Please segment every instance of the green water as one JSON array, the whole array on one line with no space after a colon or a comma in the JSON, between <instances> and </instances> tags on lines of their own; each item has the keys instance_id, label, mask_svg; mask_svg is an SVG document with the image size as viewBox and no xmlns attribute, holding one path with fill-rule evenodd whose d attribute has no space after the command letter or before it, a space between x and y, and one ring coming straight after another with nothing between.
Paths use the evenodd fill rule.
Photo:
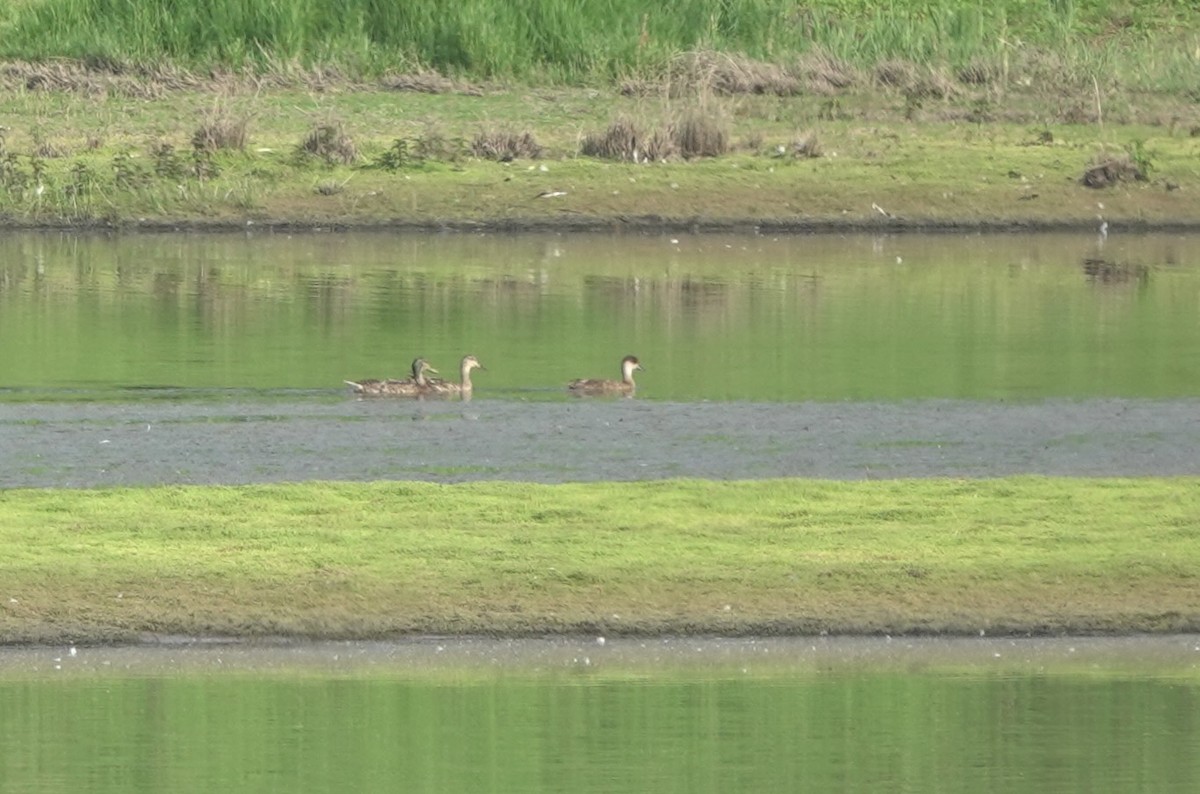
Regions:
<instances>
[{"instance_id":1,"label":"green water","mask_svg":"<svg viewBox=\"0 0 1200 794\"><path fill-rule=\"evenodd\" d=\"M887 400L916 398L1035 399L1053 396L1194 397L1200 358L1200 256L1195 238L1171 236L951 236L839 237L523 235L271 234L85 236L17 233L0 236L0 400L143 399L162 386L194 396L210 391L314 390L332 397L343 393L342 379L405 375L411 358L422 354L450 378L461 355L473 352L488 368L475 376L478 396L557 399L571 377L616 377L620 358L630 352L643 360L638 396L654 400Z\"/></svg>"},{"instance_id":2,"label":"green water","mask_svg":"<svg viewBox=\"0 0 1200 794\"><path fill-rule=\"evenodd\" d=\"M417 354L450 375L460 355L473 352L489 368L476 376L480 438L496 447L486 419L497 412L514 428L518 399L566 400L562 385L573 376L614 376L622 354L640 356L639 397L652 401L773 401L1195 397L1200 369L1200 256L1195 238L1164 236L831 237L304 234L82 236L12 233L0 236L0 397L15 413L0 450L38 429L22 446L39 466L66 468L69 482L91 482L77 470L124 466L181 478L178 458L264 465L231 440L275 450L235 421L208 426L181 441L171 428L191 428L196 399L283 399L293 408L386 413L389 405L347 403L343 378L401 376ZM1200 692L1192 637L1179 661L1160 666L1135 642L1122 657L994 663L991 657L865 663L839 656L764 661L758 656L699 666L673 658L612 662L597 647L511 665L386 658L373 666L295 665L289 655L230 666L231 650L213 650L197 665L132 664L114 649L0 649L0 794L55 792L261 791L568 792L1187 792L1200 777ZM124 403L163 399L168 421L142 437L167 439L141 457L121 429L144 426L145 404L126 418ZM45 401L101 400L103 438L68 420L80 405L42 406ZM839 458L838 448L793 430L806 456ZM307 464L335 459L324 452L273 456ZM675 457L678 425L669 425L658 448ZM1041 460L1023 447L1008 457L1027 467ZM300 422L294 432L308 450L314 430ZM995 439L983 443L980 459L999 457ZM314 476L302 467L282 478Z\"/></svg>"},{"instance_id":3,"label":"green water","mask_svg":"<svg viewBox=\"0 0 1200 794\"><path fill-rule=\"evenodd\" d=\"M1136 658L1136 647L1125 648L1122 660L1087 658L1070 661L1069 640L1031 660L995 661L1008 647L961 659L885 657L862 660L840 651L814 659L779 647L724 656L700 640L692 654L722 656L711 664L669 659L610 662L598 648L537 660L430 663L407 658L363 666L295 666L285 652L225 671L220 652L211 652L203 664L163 670L111 663L78 675L68 669L103 649L51 664L46 648L37 671L0 673L0 792L311 791L512 792L1068 792L1191 792L1200 771L1200 684L1194 659L1164 665ZM1178 639L1144 639L1148 654Z\"/></svg>"}]
</instances>

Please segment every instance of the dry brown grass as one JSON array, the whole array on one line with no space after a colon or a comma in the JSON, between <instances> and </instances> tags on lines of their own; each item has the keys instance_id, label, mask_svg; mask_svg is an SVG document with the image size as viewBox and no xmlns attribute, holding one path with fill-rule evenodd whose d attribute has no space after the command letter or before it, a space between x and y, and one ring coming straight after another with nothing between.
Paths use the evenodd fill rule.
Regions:
<instances>
[{"instance_id":1,"label":"dry brown grass","mask_svg":"<svg viewBox=\"0 0 1200 794\"><path fill-rule=\"evenodd\" d=\"M677 155L687 159L718 156L728 153L732 147L729 122L721 111L711 111L705 106L685 110L669 123L650 126L640 124L627 116L619 116L603 131L586 135L581 142L580 153L586 156L639 163L663 161Z\"/></svg>"},{"instance_id":2,"label":"dry brown grass","mask_svg":"<svg viewBox=\"0 0 1200 794\"><path fill-rule=\"evenodd\" d=\"M483 94L482 90L468 82L447 77L431 69L408 73L383 75L379 83L385 88L396 91L432 94L461 94L479 96Z\"/></svg>"},{"instance_id":3,"label":"dry brown grass","mask_svg":"<svg viewBox=\"0 0 1200 794\"><path fill-rule=\"evenodd\" d=\"M742 55L703 50L682 53L671 59L661 75L635 78L624 81L619 88L621 94L628 96L653 96L676 97L710 93L727 96L742 95L761 95L792 96L802 93L806 86L802 75L809 77L823 76L831 84L845 86L849 84L830 58L818 65L813 60L799 70L780 64L759 61Z\"/></svg>"},{"instance_id":4,"label":"dry brown grass","mask_svg":"<svg viewBox=\"0 0 1200 794\"><path fill-rule=\"evenodd\" d=\"M87 60L61 59L34 63L21 61L7 61L0 65L0 87L6 90L49 91L81 94L87 96L122 96L141 99L160 98L170 91L200 88L209 85L210 81L173 66L160 64L150 67L134 67L107 59L93 59Z\"/></svg>"},{"instance_id":5,"label":"dry brown grass","mask_svg":"<svg viewBox=\"0 0 1200 794\"><path fill-rule=\"evenodd\" d=\"M53 159L66 156L69 152L64 147L46 139L42 134L34 134L34 139L33 156L46 159Z\"/></svg>"},{"instance_id":6,"label":"dry brown grass","mask_svg":"<svg viewBox=\"0 0 1200 794\"><path fill-rule=\"evenodd\" d=\"M500 129L485 129L478 132L470 143L470 150L473 155L483 159L501 162L510 162L517 159L537 159L543 154L543 148L536 140L532 132L528 130L518 132Z\"/></svg>"},{"instance_id":7,"label":"dry brown grass","mask_svg":"<svg viewBox=\"0 0 1200 794\"><path fill-rule=\"evenodd\" d=\"M878 63L873 70L872 75L876 83L883 86L903 90L917 81L918 73L917 67L910 62L896 59L890 59Z\"/></svg>"},{"instance_id":8,"label":"dry brown grass","mask_svg":"<svg viewBox=\"0 0 1200 794\"><path fill-rule=\"evenodd\" d=\"M235 118L219 113L207 119L194 131L191 141L194 149L204 152L212 152L220 150L244 150L247 140L247 134L249 122L247 118Z\"/></svg>"},{"instance_id":9,"label":"dry brown grass","mask_svg":"<svg viewBox=\"0 0 1200 794\"><path fill-rule=\"evenodd\" d=\"M349 164L358 159L358 151L352 139L346 134L343 124L339 121L329 121L318 125L312 129L300 144L299 149L303 154L318 158L329 164Z\"/></svg>"},{"instance_id":10,"label":"dry brown grass","mask_svg":"<svg viewBox=\"0 0 1200 794\"><path fill-rule=\"evenodd\" d=\"M612 122L603 132L587 134L581 143L580 150L582 155L604 159L639 163L663 161L675 154L675 146L670 135L660 127L646 129L628 117L622 116Z\"/></svg>"},{"instance_id":11,"label":"dry brown grass","mask_svg":"<svg viewBox=\"0 0 1200 794\"><path fill-rule=\"evenodd\" d=\"M814 51L803 55L797 63L796 69L803 76L807 89L813 93L827 95L847 89L859 83L859 77L855 69L845 62L822 51Z\"/></svg>"},{"instance_id":12,"label":"dry brown grass","mask_svg":"<svg viewBox=\"0 0 1200 794\"><path fill-rule=\"evenodd\" d=\"M433 121L426 121L423 126L423 131L413 140L413 153L417 158L425 160L438 160L450 162L457 162L465 153L465 141L461 138L448 135L440 123Z\"/></svg>"},{"instance_id":13,"label":"dry brown grass","mask_svg":"<svg viewBox=\"0 0 1200 794\"><path fill-rule=\"evenodd\" d=\"M880 63L873 69L873 79L880 86L897 90L911 100L934 99L943 99L959 96L963 90L955 80L939 70L920 66L904 60L892 59Z\"/></svg>"},{"instance_id":14,"label":"dry brown grass","mask_svg":"<svg viewBox=\"0 0 1200 794\"><path fill-rule=\"evenodd\" d=\"M791 143L790 150L793 156L799 158L818 158L824 156L824 148L815 130L807 130L798 134Z\"/></svg>"},{"instance_id":15,"label":"dry brown grass","mask_svg":"<svg viewBox=\"0 0 1200 794\"><path fill-rule=\"evenodd\" d=\"M957 70L955 75L959 82L967 85L986 86L994 83L1001 77L1001 68L993 62L977 58Z\"/></svg>"},{"instance_id":16,"label":"dry brown grass","mask_svg":"<svg viewBox=\"0 0 1200 794\"><path fill-rule=\"evenodd\" d=\"M722 95L763 94L790 96L801 92L802 84L799 78L783 66L759 61L740 55L708 51L694 51L680 54L670 61L667 77L672 85L685 92L697 92L710 91Z\"/></svg>"},{"instance_id":17,"label":"dry brown grass","mask_svg":"<svg viewBox=\"0 0 1200 794\"><path fill-rule=\"evenodd\" d=\"M164 62L145 65L126 63L109 58L62 59L35 62L13 60L0 63L0 91L43 91L71 93L87 96L119 96L140 99L160 99L173 92L198 90L219 92L252 91L264 88L302 88L318 92L357 84L339 70L329 67L303 67L288 63L273 64L264 72L234 72L215 70L198 73Z\"/></svg>"},{"instance_id":18,"label":"dry brown grass","mask_svg":"<svg viewBox=\"0 0 1200 794\"><path fill-rule=\"evenodd\" d=\"M1059 104L1055 115L1058 121L1069 124L1084 125L1096 124L1099 118L1094 101L1085 97L1072 96L1064 98Z\"/></svg>"},{"instance_id":19,"label":"dry brown grass","mask_svg":"<svg viewBox=\"0 0 1200 794\"><path fill-rule=\"evenodd\" d=\"M695 108L684 112L671 126L671 136L678 152L685 159L720 156L727 153L730 148L729 122L718 112L712 112L702 108Z\"/></svg>"}]
</instances>

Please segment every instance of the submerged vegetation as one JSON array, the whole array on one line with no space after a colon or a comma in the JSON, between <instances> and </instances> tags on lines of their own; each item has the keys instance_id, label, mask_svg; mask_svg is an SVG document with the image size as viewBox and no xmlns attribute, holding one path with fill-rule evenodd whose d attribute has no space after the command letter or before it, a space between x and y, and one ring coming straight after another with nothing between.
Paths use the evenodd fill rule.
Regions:
<instances>
[{"instance_id":1,"label":"submerged vegetation","mask_svg":"<svg viewBox=\"0 0 1200 794\"><path fill-rule=\"evenodd\" d=\"M1195 630L1200 627L1200 542L1200 484L1191 479L1012 478L986 481L906 480L872 482L776 481L536 484L319 483L236 487L174 487L97 490L9 490L0 498L0 540L6 551L0 641L126 639L147 633L381 637L413 632L552 633L722 632L726 633L909 632L995 633Z\"/></svg>"}]
</instances>

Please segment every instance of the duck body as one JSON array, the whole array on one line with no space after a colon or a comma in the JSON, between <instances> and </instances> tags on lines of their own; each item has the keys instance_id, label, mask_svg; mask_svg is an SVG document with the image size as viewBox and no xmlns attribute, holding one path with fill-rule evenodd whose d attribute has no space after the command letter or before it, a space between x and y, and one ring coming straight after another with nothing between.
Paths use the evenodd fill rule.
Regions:
<instances>
[{"instance_id":1,"label":"duck body","mask_svg":"<svg viewBox=\"0 0 1200 794\"><path fill-rule=\"evenodd\" d=\"M581 396L588 395L623 394L632 395L636 388L632 373L637 370L644 370L636 356L628 355L622 359L621 366L622 379L618 380L604 379L577 379L568 383L567 388L570 393Z\"/></svg>"},{"instance_id":2,"label":"duck body","mask_svg":"<svg viewBox=\"0 0 1200 794\"><path fill-rule=\"evenodd\" d=\"M485 369L475 356L467 355L460 361L460 381L456 383L440 379L427 379L424 393L434 395L470 395L474 389L471 380L471 371L475 369Z\"/></svg>"},{"instance_id":3,"label":"duck body","mask_svg":"<svg viewBox=\"0 0 1200 794\"><path fill-rule=\"evenodd\" d=\"M420 396L429 392L431 382L426 373L438 373L423 358L419 357L412 362L412 376L407 379L365 379L356 381L344 380L347 385L351 386L355 393L365 396Z\"/></svg>"}]
</instances>

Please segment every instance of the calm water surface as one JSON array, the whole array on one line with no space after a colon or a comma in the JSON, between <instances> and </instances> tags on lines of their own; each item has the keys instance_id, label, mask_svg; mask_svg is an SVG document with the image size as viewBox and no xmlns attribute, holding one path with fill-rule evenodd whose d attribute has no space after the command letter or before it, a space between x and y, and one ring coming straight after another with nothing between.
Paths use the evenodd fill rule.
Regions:
<instances>
[{"instance_id":1,"label":"calm water surface","mask_svg":"<svg viewBox=\"0 0 1200 794\"><path fill-rule=\"evenodd\" d=\"M293 791L546 792L782 792L786 791L1185 792L1200 776L1200 636L1099 640L713 640L525 641L433 640L396 645L99 649L44 648L0 651L0 790L7 792Z\"/></svg>"},{"instance_id":2,"label":"calm water surface","mask_svg":"<svg viewBox=\"0 0 1200 794\"><path fill-rule=\"evenodd\" d=\"M1068 474L1196 474L1200 462L1200 239L1112 234L1104 241L1091 236L802 237L305 234L110 236L0 235L0 487L320 479L619 479L681 476L984 476L1029 472ZM0 649L0 792L301 791L806 791L1191 792L1200 776L1199 639L1132 639L1099 644L957 643L703 642L494 644L463 642L293 648ZM484 361L472 403L353 400L342 379L399 376L421 354L448 376L466 352ZM572 401L562 387L570 377L614 376L624 353L644 360L636 401Z\"/></svg>"},{"instance_id":3,"label":"calm water surface","mask_svg":"<svg viewBox=\"0 0 1200 794\"><path fill-rule=\"evenodd\" d=\"M6 234L0 246L0 399L143 398L302 391L332 398L344 393L343 379L405 375L411 359L421 354L450 377L463 353L475 353L488 369L477 375L478 395L565 400L561 386L571 377L616 377L621 356L632 352L644 361L639 396L655 400L825 401L942 398L995 399L1108 396L1169 398L1196 395L1200 356L1200 249L1197 238L1170 236L1125 237L1114 233L1104 241L1088 236L720 237L423 235L376 234L91 236Z\"/></svg>"}]
</instances>

